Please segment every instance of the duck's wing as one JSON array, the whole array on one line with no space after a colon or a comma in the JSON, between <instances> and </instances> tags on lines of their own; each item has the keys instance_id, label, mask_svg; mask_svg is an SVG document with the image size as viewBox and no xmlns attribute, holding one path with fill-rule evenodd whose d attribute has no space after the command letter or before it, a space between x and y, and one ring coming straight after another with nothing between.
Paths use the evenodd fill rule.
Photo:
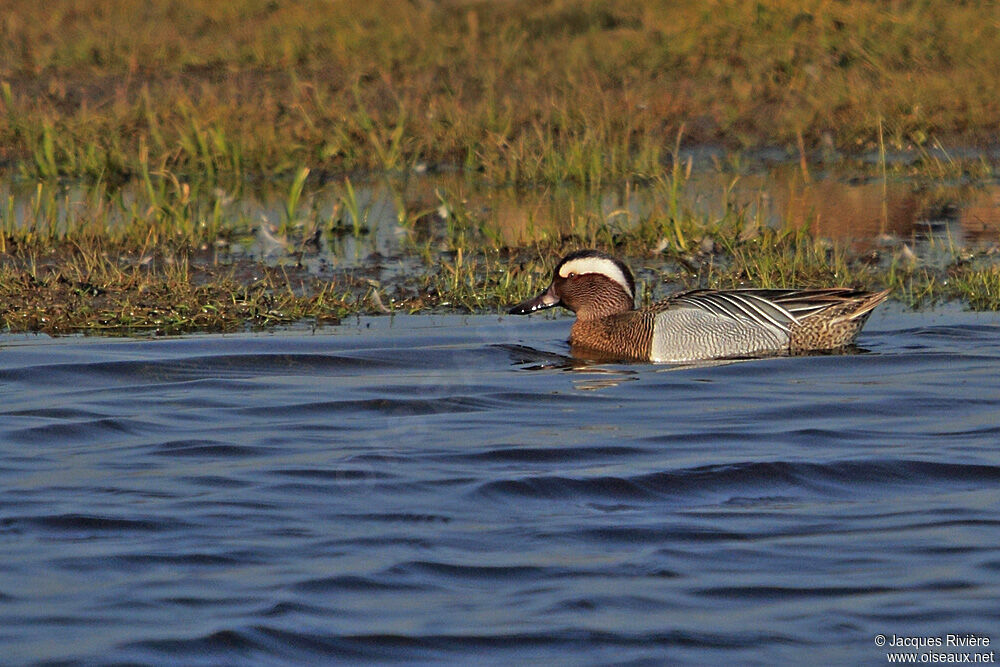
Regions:
<instances>
[{"instance_id":1,"label":"duck's wing","mask_svg":"<svg viewBox=\"0 0 1000 667\"><path fill-rule=\"evenodd\" d=\"M777 301L777 297L790 294L792 290L706 290L689 291L676 294L654 306L660 309L687 307L699 309L721 319L738 321L772 330L779 330L787 334L793 325L798 324L799 320L795 310ZM802 311L792 302L792 307Z\"/></svg>"},{"instance_id":2,"label":"duck's wing","mask_svg":"<svg viewBox=\"0 0 1000 667\"><path fill-rule=\"evenodd\" d=\"M671 304L688 305L704 309L721 316L748 320L767 326L775 326L785 329L832 307L854 304L866 312L885 299L889 291L877 293L842 287L831 288L795 289L745 288L731 290L696 289L673 295L659 305L667 308Z\"/></svg>"},{"instance_id":3,"label":"duck's wing","mask_svg":"<svg viewBox=\"0 0 1000 667\"><path fill-rule=\"evenodd\" d=\"M734 291L755 294L772 303L787 310L798 319L806 318L834 306L868 303L874 297L879 297L874 304L880 303L889 292L882 292L877 295L871 292L842 287L832 288L800 289L743 289Z\"/></svg>"}]
</instances>

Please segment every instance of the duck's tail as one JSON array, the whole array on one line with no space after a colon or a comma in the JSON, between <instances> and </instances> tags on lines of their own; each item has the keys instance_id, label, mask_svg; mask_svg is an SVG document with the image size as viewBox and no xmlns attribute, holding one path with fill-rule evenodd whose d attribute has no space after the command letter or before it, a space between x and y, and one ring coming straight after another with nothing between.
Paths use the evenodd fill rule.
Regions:
<instances>
[{"instance_id":1,"label":"duck's tail","mask_svg":"<svg viewBox=\"0 0 1000 667\"><path fill-rule=\"evenodd\" d=\"M790 346L792 351L831 349L842 347L853 343L874 309L889 297L890 289L875 293L867 292L855 293L813 313L800 321L799 325L792 328Z\"/></svg>"},{"instance_id":2,"label":"duck's tail","mask_svg":"<svg viewBox=\"0 0 1000 667\"><path fill-rule=\"evenodd\" d=\"M880 292L863 294L852 300L851 307L845 312L839 315L840 318L850 321L855 321L861 318L865 318L879 305L888 298L891 290L887 289Z\"/></svg>"}]
</instances>

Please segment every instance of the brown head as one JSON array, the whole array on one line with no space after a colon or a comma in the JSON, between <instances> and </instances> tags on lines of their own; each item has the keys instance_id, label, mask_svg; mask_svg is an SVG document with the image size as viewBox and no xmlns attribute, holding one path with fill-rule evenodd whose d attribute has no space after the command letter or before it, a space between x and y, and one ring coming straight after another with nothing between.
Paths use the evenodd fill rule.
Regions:
<instances>
[{"instance_id":1,"label":"brown head","mask_svg":"<svg viewBox=\"0 0 1000 667\"><path fill-rule=\"evenodd\" d=\"M579 320L594 319L632 310L634 306L635 283L631 272L625 264L611 256L596 250L578 250L564 257L553 271L552 283L545 292L510 309L510 314L525 314L549 307L562 306L576 313Z\"/></svg>"}]
</instances>

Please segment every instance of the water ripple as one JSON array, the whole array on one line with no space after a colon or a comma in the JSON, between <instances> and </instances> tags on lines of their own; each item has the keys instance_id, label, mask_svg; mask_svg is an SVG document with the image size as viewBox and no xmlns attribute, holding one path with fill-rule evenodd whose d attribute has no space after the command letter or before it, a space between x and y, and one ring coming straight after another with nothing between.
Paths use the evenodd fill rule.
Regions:
<instances>
[{"instance_id":1,"label":"water ripple","mask_svg":"<svg viewBox=\"0 0 1000 667\"><path fill-rule=\"evenodd\" d=\"M996 316L945 308L920 314L889 307L877 310L861 338L868 354L809 356L681 366L582 362L568 356L566 318L418 317L374 318L314 331L140 340L13 338L0 351L0 485L0 652L9 663L170 663L199 664L404 661L420 663L853 664L884 660L871 638L880 632L937 637L949 632L994 633L1000 592L1000 425L1000 329Z\"/></svg>"}]
</instances>

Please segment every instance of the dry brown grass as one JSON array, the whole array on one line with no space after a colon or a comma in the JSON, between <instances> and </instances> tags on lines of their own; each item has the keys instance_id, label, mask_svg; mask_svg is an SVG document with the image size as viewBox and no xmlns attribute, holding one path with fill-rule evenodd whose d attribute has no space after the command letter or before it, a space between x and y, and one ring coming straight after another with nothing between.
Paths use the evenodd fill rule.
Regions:
<instances>
[{"instance_id":1,"label":"dry brown grass","mask_svg":"<svg viewBox=\"0 0 1000 667\"><path fill-rule=\"evenodd\" d=\"M42 8L33 0L9 0L0 19L0 79L9 85L0 118L2 160L32 175L128 176L145 167L210 175L287 173L302 165L324 170L393 169L421 163L447 163L481 170L493 181L605 180L625 176L651 176L661 169L683 124L688 142L719 142L732 149L770 146L838 149L847 152L877 148L880 124L890 146L920 148L937 140L968 145L994 140L1000 117L1000 21L992 2L942 3L925 0L867 3L717 0L703 3L526 1L502 3L304 0L300 2L175 0L143 5L128 1L58 0Z\"/></svg>"}]
</instances>

